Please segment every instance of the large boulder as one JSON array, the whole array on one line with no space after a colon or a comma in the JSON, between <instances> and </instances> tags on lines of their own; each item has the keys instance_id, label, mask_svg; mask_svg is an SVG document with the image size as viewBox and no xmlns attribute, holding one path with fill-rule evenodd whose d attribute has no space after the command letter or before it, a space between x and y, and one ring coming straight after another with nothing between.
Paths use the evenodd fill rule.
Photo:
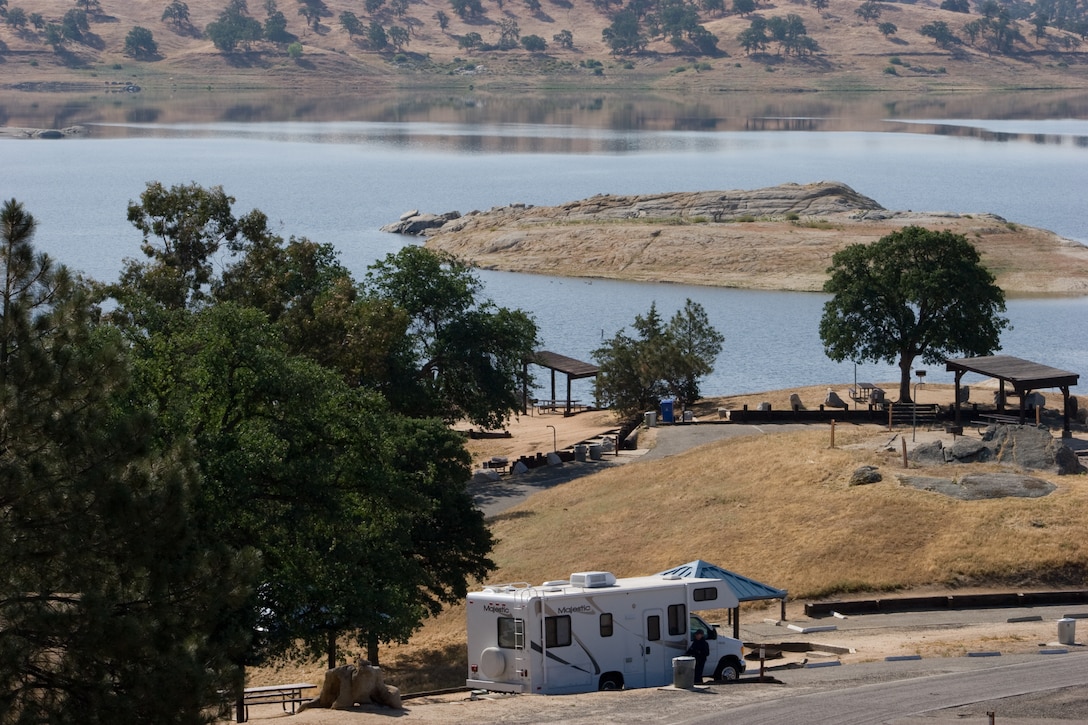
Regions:
<instances>
[{"instance_id":1,"label":"large boulder","mask_svg":"<svg viewBox=\"0 0 1088 725\"><path fill-rule=\"evenodd\" d=\"M996 425L988 429L984 438L987 446L993 453L993 459L1001 463L1018 465L1023 468L1037 470L1053 468L1055 464L1055 455L1058 447L1051 433L1045 429L1026 425Z\"/></svg>"},{"instance_id":2,"label":"large boulder","mask_svg":"<svg viewBox=\"0 0 1088 725\"><path fill-rule=\"evenodd\" d=\"M342 666L327 670L319 696L300 705L299 712L312 708L348 709L358 705L376 704L399 710L403 709L399 688L385 684L381 669L372 665L366 660L359 660L356 664Z\"/></svg>"},{"instance_id":3,"label":"large boulder","mask_svg":"<svg viewBox=\"0 0 1088 725\"><path fill-rule=\"evenodd\" d=\"M460 213L456 211L447 212L443 214L420 213L415 210L403 214L397 222L385 225L380 230L385 232L419 236L433 232L441 228L448 222L460 218Z\"/></svg>"}]
</instances>

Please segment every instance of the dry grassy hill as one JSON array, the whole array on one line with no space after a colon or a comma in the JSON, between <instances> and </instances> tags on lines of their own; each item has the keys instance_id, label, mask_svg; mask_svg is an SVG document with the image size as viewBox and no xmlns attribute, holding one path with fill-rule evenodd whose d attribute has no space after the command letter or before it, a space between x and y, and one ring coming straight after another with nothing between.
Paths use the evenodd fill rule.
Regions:
<instances>
[{"instance_id":1,"label":"dry grassy hill","mask_svg":"<svg viewBox=\"0 0 1088 725\"><path fill-rule=\"evenodd\" d=\"M965 44L946 51L918 32L923 25L942 19L955 33L974 16L940 10L934 0L905 4L883 3L880 20L865 22L855 14L861 0L833 0L822 13L806 3L777 0L758 3L756 14L767 17L797 14L819 49L808 58L778 57L773 47L764 55L747 57L736 36L750 24L750 18L702 12L699 21L720 39L718 57L700 57L677 51L663 39L651 42L644 53L615 59L601 37L612 18L587 0L545 0L535 13L521 0L486 0L482 18L467 21L459 18L447 0L410 0L405 16L395 17L387 4L371 17L359 0L325 0L326 11L315 29L307 26L296 0L277 0L292 33L303 46L303 55L295 61L287 56L286 44L254 43L251 52L223 56L201 31L216 18L227 0L188 0L191 28L178 30L161 19L167 0L100 0L101 12L92 14L89 37L82 43L67 42L59 54L43 41L43 33L29 25L20 31L0 22L0 61L6 85L84 81L98 85L107 78L145 83L258 86L392 86L409 84L477 86L519 84L554 87L688 87L712 90L785 88L926 90L935 88L1078 87L1088 86L1088 56L1070 34L1052 29L1037 42L1027 22L1018 24L1025 41L1016 44L1014 56L993 56ZM337 18L349 9L363 21L405 27L412 33L401 55L370 50L362 37L349 38ZM467 33L478 32L484 43L497 43L502 19L515 20L522 36L537 35L548 41L546 52L464 50L457 43ZM151 29L161 57L153 61L135 61L123 55L125 37L135 25ZM8 4L57 23L74 5L73 0L9 0ZM564 30L572 31L574 48L565 51L552 37ZM263 1L249 0L249 13L263 24L266 14ZM893 22L899 31L886 39L877 29L877 22ZM444 32L435 17L440 10L450 18ZM600 61L604 66L597 72L585 61Z\"/></svg>"}]
</instances>

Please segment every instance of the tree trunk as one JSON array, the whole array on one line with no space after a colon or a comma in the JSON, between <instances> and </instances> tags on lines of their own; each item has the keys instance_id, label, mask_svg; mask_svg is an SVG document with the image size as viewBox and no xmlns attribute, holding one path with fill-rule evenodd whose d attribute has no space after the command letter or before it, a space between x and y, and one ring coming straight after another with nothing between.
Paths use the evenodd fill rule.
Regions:
<instances>
[{"instance_id":1,"label":"tree trunk","mask_svg":"<svg viewBox=\"0 0 1088 725\"><path fill-rule=\"evenodd\" d=\"M336 632L331 630L328 634L326 651L328 670L336 669L337 651Z\"/></svg>"},{"instance_id":2,"label":"tree trunk","mask_svg":"<svg viewBox=\"0 0 1088 725\"><path fill-rule=\"evenodd\" d=\"M377 634L367 634L367 658L371 665L375 667L379 666L379 644Z\"/></svg>"},{"instance_id":3,"label":"tree trunk","mask_svg":"<svg viewBox=\"0 0 1088 725\"><path fill-rule=\"evenodd\" d=\"M900 403L913 403L910 388L911 382L911 369L914 357L902 352L900 359L900 375L901 373L899 400Z\"/></svg>"}]
</instances>

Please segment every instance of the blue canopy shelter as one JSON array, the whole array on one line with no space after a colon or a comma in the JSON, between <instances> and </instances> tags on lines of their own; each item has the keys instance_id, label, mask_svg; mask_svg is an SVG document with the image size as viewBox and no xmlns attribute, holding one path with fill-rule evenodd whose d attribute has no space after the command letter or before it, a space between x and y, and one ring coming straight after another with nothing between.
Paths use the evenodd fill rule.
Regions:
<instances>
[{"instance_id":1,"label":"blue canopy shelter","mask_svg":"<svg viewBox=\"0 0 1088 725\"><path fill-rule=\"evenodd\" d=\"M683 578L701 578L720 579L726 581L740 602L770 599L779 599L781 603L781 620L786 620L785 603L788 591L775 588L752 579L698 559L659 573L659 575L673 575ZM733 637L739 639L739 606L729 611L733 627Z\"/></svg>"}]
</instances>

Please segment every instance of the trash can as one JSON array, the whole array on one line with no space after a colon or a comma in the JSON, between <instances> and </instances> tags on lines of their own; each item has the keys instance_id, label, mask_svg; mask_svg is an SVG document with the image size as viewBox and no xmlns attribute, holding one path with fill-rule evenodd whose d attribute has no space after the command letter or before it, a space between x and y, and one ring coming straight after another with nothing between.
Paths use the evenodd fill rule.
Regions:
<instances>
[{"instance_id":1,"label":"trash can","mask_svg":"<svg viewBox=\"0 0 1088 725\"><path fill-rule=\"evenodd\" d=\"M589 456L590 460L602 460L602 446L598 444L590 444L589 447Z\"/></svg>"},{"instance_id":2,"label":"trash can","mask_svg":"<svg viewBox=\"0 0 1088 725\"><path fill-rule=\"evenodd\" d=\"M690 656L681 656L672 659L673 669L673 687L691 690L694 686L695 658Z\"/></svg>"},{"instance_id":3,"label":"trash can","mask_svg":"<svg viewBox=\"0 0 1088 725\"><path fill-rule=\"evenodd\" d=\"M1075 628L1076 620L1072 618L1063 618L1058 620L1058 640L1061 645L1075 645Z\"/></svg>"},{"instance_id":4,"label":"trash can","mask_svg":"<svg viewBox=\"0 0 1088 725\"><path fill-rule=\"evenodd\" d=\"M666 398L661 401L660 407L661 411L661 420L665 423L674 423L674 399L670 398Z\"/></svg>"},{"instance_id":5,"label":"trash can","mask_svg":"<svg viewBox=\"0 0 1088 725\"><path fill-rule=\"evenodd\" d=\"M577 444L574 448L575 461L582 462L586 461L587 450L588 448L585 444Z\"/></svg>"},{"instance_id":6,"label":"trash can","mask_svg":"<svg viewBox=\"0 0 1088 725\"><path fill-rule=\"evenodd\" d=\"M649 411L644 413L644 421L645 425L649 428L656 427L657 415L655 411Z\"/></svg>"},{"instance_id":7,"label":"trash can","mask_svg":"<svg viewBox=\"0 0 1088 725\"><path fill-rule=\"evenodd\" d=\"M694 416L693 411L689 410L685 410L683 413L683 422L688 423L692 423L694 420Z\"/></svg>"}]
</instances>

